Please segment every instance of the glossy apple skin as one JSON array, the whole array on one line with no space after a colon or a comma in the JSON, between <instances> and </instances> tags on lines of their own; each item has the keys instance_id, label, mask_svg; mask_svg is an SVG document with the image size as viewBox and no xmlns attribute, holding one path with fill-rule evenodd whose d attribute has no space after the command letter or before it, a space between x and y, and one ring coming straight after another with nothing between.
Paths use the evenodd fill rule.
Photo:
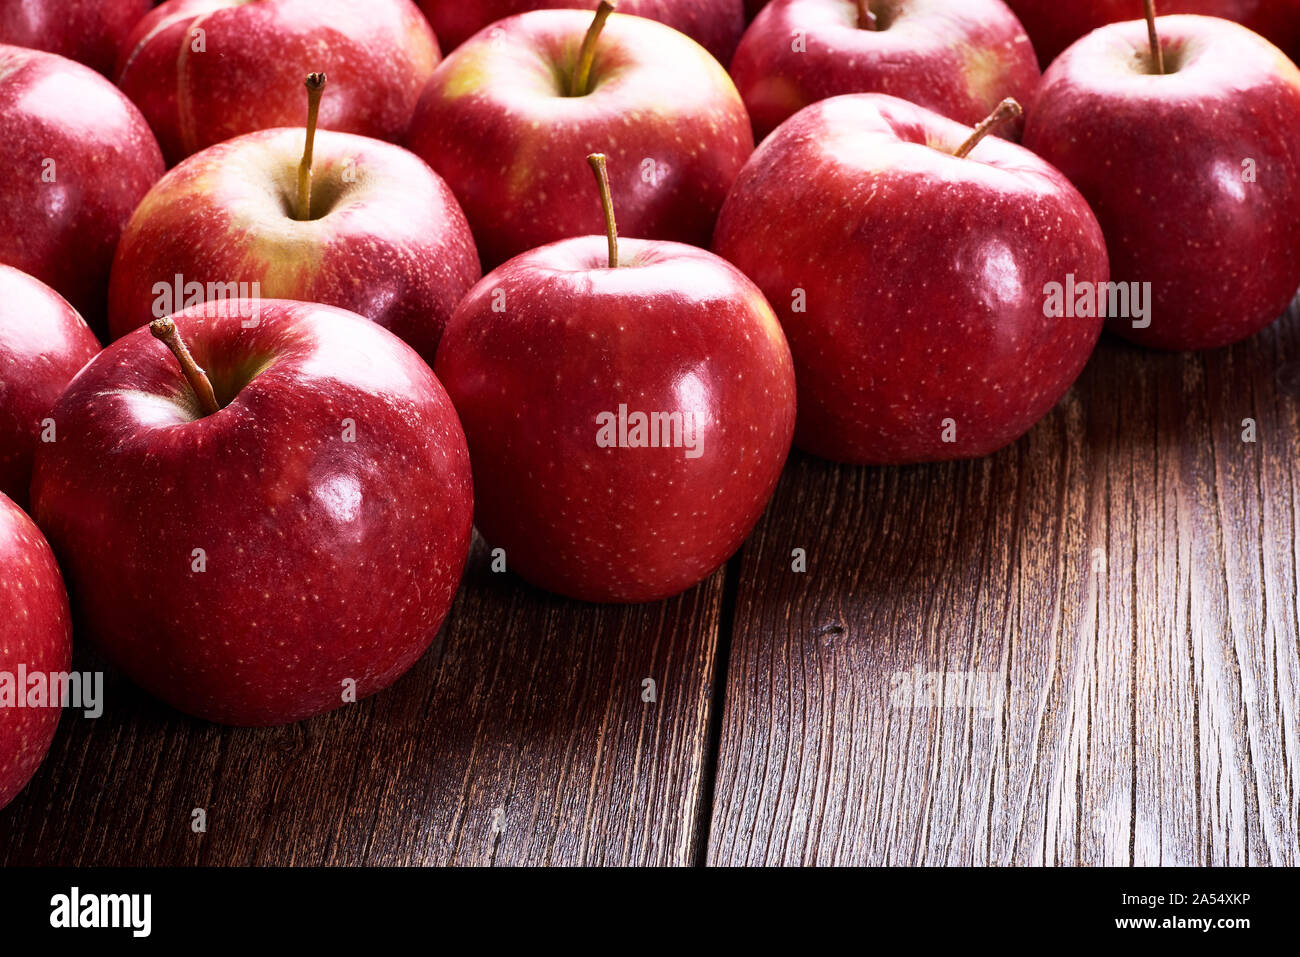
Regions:
<instances>
[{"instance_id":1,"label":"glossy apple skin","mask_svg":"<svg viewBox=\"0 0 1300 957\"><path fill-rule=\"evenodd\" d=\"M700 43L724 65L730 61L745 27L744 0L710 0L706 4L695 0L622 0L616 6L620 13L653 19L680 31ZM509 16L538 9L596 9L600 0L417 0L432 25L444 52L449 52L486 26Z\"/></svg>"},{"instance_id":2,"label":"glossy apple skin","mask_svg":"<svg viewBox=\"0 0 1300 957\"><path fill-rule=\"evenodd\" d=\"M491 546L505 548L507 567L544 589L593 602L643 602L674 595L706 578L739 548L766 505L787 456L795 417L794 379L789 350L771 309L751 282L709 252L676 243L620 240L620 267L607 269L606 239L592 236L558 242L517 257L483 279L458 307L440 347L436 368L460 414L475 466L476 524ZM643 413L692 410L700 414L700 455L688 458L682 448L600 447L597 417L622 405ZM492 310L503 294L505 311Z\"/></svg>"},{"instance_id":3,"label":"glossy apple skin","mask_svg":"<svg viewBox=\"0 0 1300 957\"><path fill-rule=\"evenodd\" d=\"M118 249L110 284L109 330L115 339L171 310L156 314L154 284L178 275L197 282L259 282L261 297L315 301L357 312L397 334L432 364L440 334L457 303L481 275L470 227L447 185L420 158L393 144L349 134L319 131L313 148L313 220L295 219L297 171L303 149L303 129L280 129L255 132L197 153L169 172L148 194L128 224Z\"/></svg>"},{"instance_id":4,"label":"glossy apple skin","mask_svg":"<svg viewBox=\"0 0 1300 957\"><path fill-rule=\"evenodd\" d=\"M1143 7L1141 0L1005 0L1025 26L1045 67L1073 42L1095 29L1110 23L1142 19ZM1156 8L1159 15L1191 14L1221 17L1238 22L1259 33L1292 55L1300 52L1300 0L1158 0Z\"/></svg>"},{"instance_id":5,"label":"glossy apple skin","mask_svg":"<svg viewBox=\"0 0 1300 957\"><path fill-rule=\"evenodd\" d=\"M719 219L714 249L756 281L776 310L792 349L799 386L799 417L794 444L824 458L859 464L899 464L987 455L1017 439L1052 408L1080 373L1100 336L1101 319L1046 319L1044 287L1051 282L1107 280L1107 261L1102 233L1081 195L1056 171L1024 149L995 137L985 138L964 161L952 155L971 130L903 100L875 93L830 98L803 110L763 142L742 173ZM944 442L944 419L955 421L955 442ZM805 311L795 311L801 289Z\"/></svg>"},{"instance_id":6,"label":"glossy apple skin","mask_svg":"<svg viewBox=\"0 0 1300 957\"><path fill-rule=\"evenodd\" d=\"M120 46L138 21L153 7L151 0L29 0L9 0L0 5L0 42L55 53L82 63L105 75L113 74Z\"/></svg>"},{"instance_id":7,"label":"glossy apple skin","mask_svg":"<svg viewBox=\"0 0 1300 957\"><path fill-rule=\"evenodd\" d=\"M809 104L836 95L867 92L886 93L915 102L971 126L988 116L1004 98L1013 97L1023 104L1029 101L1041 77L1029 36L1000 0L899 0L880 30L859 29L855 0L775 0L763 9L742 40L729 70L752 118L756 138L760 140L787 118ZM1000 135L1018 139L1021 127L1017 121L999 129ZM792 49L794 37L803 36L804 48L800 53Z\"/></svg>"},{"instance_id":8,"label":"glossy apple skin","mask_svg":"<svg viewBox=\"0 0 1300 957\"><path fill-rule=\"evenodd\" d=\"M307 110L303 82L309 72L327 72L328 85L320 106L320 127L396 141L404 135L419 94L441 56L430 26L411 0L265 0L168 0L143 19L124 44L117 71L119 87L138 105L157 134L169 165L208 146L258 129L302 125ZM194 52L194 30L203 29L206 52Z\"/></svg>"},{"instance_id":9,"label":"glossy apple skin","mask_svg":"<svg viewBox=\"0 0 1300 957\"><path fill-rule=\"evenodd\" d=\"M1069 177L1089 201L1107 236L1113 278L1120 282L1151 282L1154 300L1148 329L1134 329L1130 319L1112 319L1112 331L1151 347L1180 350L1215 348L1245 339L1281 316L1300 283L1300 72L1279 50L1240 26L1210 17L1162 17L1157 21L1167 57L1180 68L1163 78L1142 73L1148 41L1145 23L1136 21L1102 28L1070 49L1050 67L1028 120L1024 142ZM1244 183L1243 159L1256 160L1257 183Z\"/></svg>"},{"instance_id":10,"label":"glossy apple skin","mask_svg":"<svg viewBox=\"0 0 1300 957\"><path fill-rule=\"evenodd\" d=\"M0 44L0 167L7 171L6 187L0 194L0 261L33 275L59 291L97 331L104 329L104 302L113 254L122 230L138 202L165 170L158 145L140 112L109 82L87 67L53 54Z\"/></svg>"},{"instance_id":11,"label":"glossy apple skin","mask_svg":"<svg viewBox=\"0 0 1300 957\"><path fill-rule=\"evenodd\" d=\"M234 396L217 414L197 418L195 401L170 353L143 328L112 344L78 376L53 410L61 439L38 450L32 490L34 514L60 557L85 635L136 683L183 711L224 724L265 725L295 721L341 706L345 678L355 680L358 699L390 685L425 651L451 605L468 551L472 518L472 484L464 438L450 401L426 364L405 344L372 322L326 305L270 300L261 303L260 324L247 329L237 314L202 316L203 306L175 318L198 363L211 374L219 398ZM193 571L193 549L206 552L206 571ZM345 419L355 423L355 442L344 441Z\"/></svg>"},{"instance_id":12,"label":"glossy apple skin","mask_svg":"<svg viewBox=\"0 0 1300 957\"><path fill-rule=\"evenodd\" d=\"M26 507L34 451L40 437L41 423L74 375L101 350L98 340L70 304L47 285L11 267L0 265L0 491L22 507Z\"/></svg>"},{"instance_id":13,"label":"glossy apple skin","mask_svg":"<svg viewBox=\"0 0 1300 957\"><path fill-rule=\"evenodd\" d=\"M28 673L67 672L71 658L71 622L66 591L52 551L36 525L17 505L0 493L0 618L5 624L0 643L0 671L16 676L22 664ZM30 780L49 749L60 715L60 708L0 708L0 809L4 808Z\"/></svg>"},{"instance_id":14,"label":"glossy apple skin","mask_svg":"<svg viewBox=\"0 0 1300 957\"><path fill-rule=\"evenodd\" d=\"M419 101L408 142L449 184L468 216L486 270L526 250L561 239L604 232L603 218L584 157L597 150L606 154L619 225L623 235L708 245L716 215L733 180L754 146L748 118L733 84L716 60L682 34L654 21L615 14L609 18L598 42L591 93L581 97L564 96L563 87L593 17L584 11L542 10L511 17L462 45L438 68Z\"/></svg>"}]
</instances>

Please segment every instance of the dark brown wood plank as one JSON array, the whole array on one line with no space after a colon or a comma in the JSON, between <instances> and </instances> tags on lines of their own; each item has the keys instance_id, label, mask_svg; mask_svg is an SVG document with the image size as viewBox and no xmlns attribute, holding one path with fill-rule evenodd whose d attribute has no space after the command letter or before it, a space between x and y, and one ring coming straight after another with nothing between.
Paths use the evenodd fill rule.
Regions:
<instances>
[{"instance_id":1,"label":"dark brown wood plank","mask_svg":"<svg viewBox=\"0 0 1300 957\"><path fill-rule=\"evenodd\" d=\"M985 461L899 469L853 469L796 456L741 563L708 852L709 863L1030 864L1300 864L1300 629L1297 625L1297 464L1300 460L1300 316L1293 312L1250 343L1204 355L1156 355L1107 339L1074 390L1050 417L1017 445ZM966 707L909 707L890 702L894 675L913 671L994 673L1003 698L988 713ZM807 549L808 573L791 571L791 550ZM1243 442L1243 419L1256 420L1257 443Z\"/></svg>"},{"instance_id":2,"label":"dark brown wood plank","mask_svg":"<svg viewBox=\"0 0 1300 957\"><path fill-rule=\"evenodd\" d=\"M724 573L675 600L645 607L601 607L556 599L490 570L486 549L477 539L464 584L444 630L414 669L381 695L317 719L277 729L227 729L181 716L110 674L105 715L96 721L65 713L50 755L27 790L0 815L0 864L692 864L703 841L698 829ZM206 809L209 829L200 836L190 829L193 808ZM656 682L657 701L641 700L646 677Z\"/></svg>"}]
</instances>

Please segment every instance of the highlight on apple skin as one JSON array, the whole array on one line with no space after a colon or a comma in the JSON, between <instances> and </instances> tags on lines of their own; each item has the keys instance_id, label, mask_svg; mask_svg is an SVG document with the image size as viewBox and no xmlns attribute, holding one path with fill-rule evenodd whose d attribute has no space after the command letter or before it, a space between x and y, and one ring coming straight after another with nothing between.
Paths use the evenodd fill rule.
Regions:
<instances>
[{"instance_id":1,"label":"highlight on apple skin","mask_svg":"<svg viewBox=\"0 0 1300 957\"><path fill-rule=\"evenodd\" d=\"M0 44L0 167L8 172L5 191L0 192L0 263L11 265L46 283L66 298L99 335L105 330L105 302L110 266L122 229L146 191L164 172L163 159L153 133L136 107L115 86L89 68L54 54Z\"/></svg>"},{"instance_id":2,"label":"highlight on apple skin","mask_svg":"<svg viewBox=\"0 0 1300 957\"><path fill-rule=\"evenodd\" d=\"M1109 274L1103 235L1084 199L1060 173L1024 148L992 136L982 139L964 159L955 154L972 140L972 129L903 100L879 94L855 94L823 100L796 114L761 144L742 172L720 216L713 249L753 279L776 310L792 350L800 393L795 445L824 458L856 464L900 464L988 455L1022 436L1054 406L1082 371L1102 330L1101 317L1050 318L1043 293L1049 283L1105 284Z\"/></svg>"},{"instance_id":3,"label":"highlight on apple skin","mask_svg":"<svg viewBox=\"0 0 1300 957\"><path fill-rule=\"evenodd\" d=\"M113 76L120 47L133 28L153 7L153 0L59 0L55 2L27 2L12 0L0 4L0 43L52 52L84 64L107 76Z\"/></svg>"},{"instance_id":4,"label":"highlight on apple skin","mask_svg":"<svg viewBox=\"0 0 1300 957\"><path fill-rule=\"evenodd\" d=\"M432 29L412 0L259 0L167 0L140 21L124 44L116 73L118 86L138 105L156 134L169 166L208 146L255 130L296 125L301 119L300 83L307 72L324 71L331 77L332 95L322 104L321 127L397 142L404 135L419 94L441 57Z\"/></svg>"},{"instance_id":5,"label":"highlight on apple skin","mask_svg":"<svg viewBox=\"0 0 1300 957\"><path fill-rule=\"evenodd\" d=\"M803 107L834 95L874 92L899 96L969 125L981 121L1007 96L1028 104L1040 79L1036 55L1024 28L1001 0L774 0L764 8L746 32L729 69L750 114L758 141ZM1000 127L998 134L1017 140L1023 125L1017 120Z\"/></svg>"},{"instance_id":6,"label":"highlight on apple skin","mask_svg":"<svg viewBox=\"0 0 1300 957\"><path fill-rule=\"evenodd\" d=\"M654 21L603 11L603 27L588 47L591 57L582 68L583 43L595 19L589 11L539 10L507 18L460 46L438 67L419 100L407 144L447 181L470 221L485 271L524 251L564 238L600 233L604 228L585 173L585 158L594 148L607 150L621 227L627 235L707 246L717 213L736 174L754 146L745 107L725 70L703 48L675 30Z\"/></svg>"},{"instance_id":7,"label":"highlight on apple skin","mask_svg":"<svg viewBox=\"0 0 1300 957\"><path fill-rule=\"evenodd\" d=\"M1063 172L1088 200L1106 235L1113 279L1122 283L1151 284L1150 316L1138 324L1118 316L1107 326L1115 333L1149 347L1178 350L1213 349L1241 341L1273 323L1286 310L1300 282L1300 71L1280 50L1247 29L1224 19L1173 15L1156 19L1166 74L1158 76L1150 56L1147 23L1137 20L1101 28L1068 49L1049 68L1027 120L1024 143Z\"/></svg>"},{"instance_id":8,"label":"highlight on apple skin","mask_svg":"<svg viewBox=\"0 0 1300 957\"><path fill-rule=\"evenodd\" d=\"M69 671L71 657L71 618L64 583L54 556L39 529L17 505L0 492L0 619L6 628L0 640L0 672L12 676L21 674L49 676ZM20 707L13 701L0 706L0 809L5 808L26 785L49 750L62 710L48 703ZM15 691L27 695L27 686Z\"/></svg>"},{"instance_id":9,"label":"highlight on apple skin","mask_svg":"<svg viewBox=\"0 0 1300 957\"><path fill-rule=\"evenodd\" d=\"M48 432L47 414L72 378L100 351L100 344L85 322L66 300L44 283L12 267L0 265L0 491L21 507L26 507L34 452L42 432Z\"/></svg>"},{"instance_id":10,"label":"highlight on apple skin","mask_svg":"<svg viewBox=\"0 0 1300 957\"><path fill-rule=\"evenodd\" d=\"M451 606L470 544L473 487L463 432L444 390L418 354L378 325L346 311L307 302L236 300L192 309L131 333L105 349L72 383L52 411L61 439L38 450L32 488L33 511L67 574L82 634L134 682L183 711L224 724L263 725L294 722L362 698L394 682L426 649Z\"/></svg>"},{"instance_id":11,"label":"highlight on apple skin","mask_svg":"<svg viewBox=\"0 0 1300 957\"><path fill-rule=\"evenodd\" d=\"M302 128L253 132L198 152L167 173L148 193L128 223L116 253L109 291L109 331L114 338L235 284L242 295L320 302L357 312L398 335L431 364L442 330L459 300L481 275L470 227L449 188L421 159L401 147L371 138L322 130L315 133L309 219L297 210L297 179L305 141Z\"/></svg>"}]
</instances>

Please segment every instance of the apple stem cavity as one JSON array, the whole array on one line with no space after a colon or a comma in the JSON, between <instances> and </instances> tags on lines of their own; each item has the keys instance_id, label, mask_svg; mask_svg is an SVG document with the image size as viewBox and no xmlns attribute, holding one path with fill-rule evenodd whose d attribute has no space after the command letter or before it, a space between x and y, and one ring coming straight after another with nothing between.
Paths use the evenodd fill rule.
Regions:
<instances>
[{"instance_id":1,"label":"apple stem cavity","mask_svg":"<svg viewBox=\"0 0 1300 957\"><path fill-rule=\"evenodd\" d=\"M297 217L299 221L310 220L310 208L312 177L312 156L320 102L322 93L326 83L326 73L309 73L305 82L308 98L308 115L304 151L298 173L298 198Z\"/></svg>"},{"instance_id":2,"label":"apple stem cavity","mask_svg":"<svg viewBox=\"0 0 1300 957\"><path fill-rule=\"evenodd\" d=\"M1151 59L1156 75L1165 75L1165 69L1163 53L1156 26L1156 13L1154 0L1144 0L1145 14L1148 30Z\"/></svg>"},{"instance_id":3,"label":"apple stem cavity","mask_svg":"<svg viewBox=\"0 0 1300 957\"><path fill-rule=\"evenodd\" d=\"M612 199L612 195L608 176L606 155L601 153L588 154L587 160L593 171L597 182L604 215L608 245L608 268L619 268L617 230Z\"/></svg>"},{"instance_id":4,"label":"apple stem cavity","mask_svg":"<svg viewBox=\"0 0 1300 957\"><path fill-rule=\"evenodd\" d=\"M857 26L861 29L875 31L880 29L878 17L871 9L871 0L856 0L857 10Z\"/></svg>"},{"instance_id":5,"label":"apple stem cavity","mask_svg":"<svg viewBox=\"0 0 1300 957\"><path fill-rule=\"evenodd\" d=\"M205 415L211 415L220 411L221 407L217 400L210 381L202 368L197 365L174 322L169 316L151 321L149 328L153 336L164 343L176 358Z\"/></svg>"},{"instance_id":6,"label":"apple stem cavity","mask_svg":"<svg viewBox=\"0 0 1300 957\"><path fill-rule=\"evenodd\" d=\"M570 96L586 96L590 91L590 74L595 55L597 41L606 21L615 8L614 4L606 0L602 0L595 12L593 20L582 42L577 66L572 76L569 93Z\"/></svg>"},{"instance_id":7,"label":"apple stem cavity","mask_svg":"<svg viewBox=\"0 0 1300 957\"><path fill-rule=\"evenodd\" d=\"M1022 116L1023 112L1021 105L1014 98L1006 98L998 105L993 112L976 126L971 134L961 146L956 150L954 155L958 158L964 158L991 132L997 127L1008 121Z\"/></svg>"}]
</instances>

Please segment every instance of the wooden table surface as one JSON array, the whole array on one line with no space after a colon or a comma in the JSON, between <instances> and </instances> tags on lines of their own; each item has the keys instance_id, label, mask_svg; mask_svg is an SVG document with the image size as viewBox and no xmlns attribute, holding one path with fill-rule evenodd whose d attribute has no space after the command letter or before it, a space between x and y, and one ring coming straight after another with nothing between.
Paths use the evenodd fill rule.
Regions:
<instances>
[{"instance_id":1,"label":"wooden table surface","mask_svg":"<svg viewBox=\"0 0 1300 957\"><path fill-rule=\"evenodd\" d=\"M103 718L65 714L49 757L25 793L0 815L0 864L1300 864L1300 630L1297 619L1300 314L1293 312L1244 345L1203 355L1155 354L1107 338L1078 384L1050 417L1014 446L985 461L907 468L847 468L794 453L773 502L750 541L722 572L676 600L640 607L597 607L554 598L490 569L486 548L477 541L459 599L431 651L389 691L302 725L266 730L219 728L170 711L110 673ZM931 672L975 676L997 693L979 706L911 706L896 695ZM194 808L206 811L207 832L191 830ZM793 570L795 549L805 550L807 571Z\"/></svg>"}]
</instances>

